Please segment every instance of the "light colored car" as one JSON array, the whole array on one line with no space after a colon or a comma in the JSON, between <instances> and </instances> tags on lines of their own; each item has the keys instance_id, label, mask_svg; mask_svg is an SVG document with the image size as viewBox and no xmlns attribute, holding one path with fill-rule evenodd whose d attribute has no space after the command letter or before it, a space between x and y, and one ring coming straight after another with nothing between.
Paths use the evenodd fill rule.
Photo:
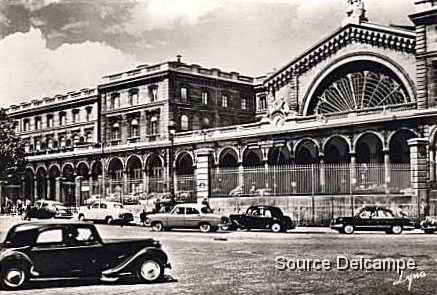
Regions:
<instances>
[{"instance_id":1,"label":"light colored car","mask_svg":"<svg viewBox=\"0 0 437 295\"><path fill-rule=\"evenodd\" d=\"M201 232L205 232L216 231L220 226L226 222L226 218L216 214L214 214L212 210L204 205L193 203L178 204L168 213L149 214L146 219L146 224L150 224L150 225L154 231L159 231L168 230L172 228L199 228Z\"/></svg>"},{"instance_id":2,"label":"light colored car","mask_svg":"<svg viewBox=\"0 0 437 295\"><path fill-rule=\"evenodd\" d=\"M73 213L68 209L61 203L56 201L50 200L46 200L37 200L31 210L27 218L37 218L41 219L52 218L66 218L68 219L73 217Z\"/></svg>"},{"instance_id":3,"label":"light colored car","mask_svg":"<svg viewBox=\"0 0 437 295\"><path fill-rule=\"evenodd\" d=\"M96 202L89 206L80 207L77 215L79 220L103 221L108 224L115 223L115 222L122 223L127 223L133 221L133 215L131 212L124 208L122 204L117 202L102 201Z\"/></svg>"}]
</instances>

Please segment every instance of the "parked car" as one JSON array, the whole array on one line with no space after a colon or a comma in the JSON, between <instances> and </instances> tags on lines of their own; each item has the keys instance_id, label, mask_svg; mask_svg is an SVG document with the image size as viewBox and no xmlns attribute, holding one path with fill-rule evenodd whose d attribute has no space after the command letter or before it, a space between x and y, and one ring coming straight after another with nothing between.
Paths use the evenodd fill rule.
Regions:
<instances>
[{"instance_id":1,"label":"parked car","mask_svg":"<svg viewBox=\"0 0 437 295\"><path fill-rule=\"evenodd\" d=\"M31 208L29 213L26 216L26 218L48 219L51 218L63 218L68 219L73 218L73 213L68 209L61 203L56 201L50 200L37 200Z\"/></svg>"},{"instance_id":2,"label":"parked car","mask_svg":"<svg viewBox=\"0 0 437 295\"><path fill-rule=\"evenodd\" d=\"M364 206L354 217L339 217L331 221L331 228L341 233L351 234L355 231L385 231L386 233L399 234L404 230L412 230L416 227L414 221L406 217L397 217L391 210L384 207L376 206Z\"/></svg>"},{"instance_id":3,"label":"parked car","mask_svg":"<svg viewBox=\"0 0 437 295\"><path fill-rule=\"evenodd\" d=\"M420 224L421 229L427 234L432 234L437 231L437 216L427 216Z\"/></svg>"},{"instance_id":4,"label":"parked car","mask_svg":"<svg viewBox=\"0 0 437 295\"><path fill-rule=\"evenodd\" d=\"M190 203L176 205L169 213L160 213L147 215L145 223L151 226L152 230L157 231L169 230L173 228L199 228L201 232L209 232L218 230L221 224L225 223L227 218L213 213L213 212L209 207L199 204L191 203Z\"/></svg>"},{"instance_id":5,"label":"parked car","mask_svg":"<svg viewBox=\"0 0 437 295\"><path fill-rule=\"evenodd\" d=\"M117 202L103 201L93 203L93 204L89 206L84 206L80 207L77 216L79 220L103 221L108 224L115 223L128 223L133 221L133 215L131 212L124 208L122 204Z\"/></svg>"},{"instance_id":6,"label":"parked car","mask_svg":"<svg viewBox=\"0 0 437 295\"><path fill-rule=\"evenodd\" d=\"M289 216L285 216L280 208L272 206L256 205L248 208L245 213L241 214L231 214L229 217L229 222L226 228L231 230L244 229L268 229L274 232L284 232L291 229L293 229L297 226Z\"/></svg>"},{"instance_id":7,"label":"parked car","mask_svg":"<svg viewBox=\"0 0 437 295\"><path fill-rule=\"evenodd\" d=\"M166 253L162 250L159 242L152 239L145 239L103 240L93 224L82 222L64 221L56 222L52 221L48 222L39 221L15 225L9 230L4 241L0 246L0 284L3 289L20 289L30 280L48 278L109 278L113 279L123 276L134 276L142 282L156 282L163 278L165 268L171 268Z\"/></svg>"}]
</instances>

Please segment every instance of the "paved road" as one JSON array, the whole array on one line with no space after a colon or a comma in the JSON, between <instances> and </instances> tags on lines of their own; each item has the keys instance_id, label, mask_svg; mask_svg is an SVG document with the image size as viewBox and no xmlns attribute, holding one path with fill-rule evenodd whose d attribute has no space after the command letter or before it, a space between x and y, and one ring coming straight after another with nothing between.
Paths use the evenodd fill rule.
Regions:
<instances>
[{"instance_id":1,"label":"paved road","mask_svg":"<svg viewBox=\"0 0 437 295\"><path fill-rule=\"evenodd\" d=\"M118 226L98 225L99 231L104 238L152 237L160 240L172 263L173 269L167 272L170 276L166 282L150 285L127 282L106 283L91 281L55 281L47 283L32 283L28 289L15 294L106 294L212 294L433 294L437 294L437 234L429 235L416 231L398 236L375 233L361 233L350 236L340 235L327 229L317 228L301 228L288 233L277 234L266 232L241 232L204 234L194 231L150 232L147 228L136 226ZM407 282L393 287L393 283L400 277L394 272L339 270L335 269L327 271L280 271L275 268L275 257L281 255L291 259L328 259L334 262L339 254L354 258L361 256L368 258L393 258L414 259L420 271L425 272L427 277L413 280L410 293ZM4 231L13 221L0 217L0 231ZM4 292L4 294L14 294L14 292Z\"/></svg>"}]
</instances>

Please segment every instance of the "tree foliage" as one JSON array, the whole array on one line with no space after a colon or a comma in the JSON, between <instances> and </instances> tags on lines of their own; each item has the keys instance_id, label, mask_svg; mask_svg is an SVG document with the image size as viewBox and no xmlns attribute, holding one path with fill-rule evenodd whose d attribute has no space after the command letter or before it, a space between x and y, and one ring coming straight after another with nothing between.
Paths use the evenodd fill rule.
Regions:
<instances>
[{"instance_id":1,"label":"tree foliage","mask_svg":"<svg viewBox=\"0 0 437 295\"><path fill-rule=\"evenodd\" d=\"M15 122L8 115L4 109L0 109L0 180L7 180L11 175L14 179L18 179L20 175L24 172L25 166L25 155L24 144L22 140L15 134Z\"/></svg>"}]
</instances>

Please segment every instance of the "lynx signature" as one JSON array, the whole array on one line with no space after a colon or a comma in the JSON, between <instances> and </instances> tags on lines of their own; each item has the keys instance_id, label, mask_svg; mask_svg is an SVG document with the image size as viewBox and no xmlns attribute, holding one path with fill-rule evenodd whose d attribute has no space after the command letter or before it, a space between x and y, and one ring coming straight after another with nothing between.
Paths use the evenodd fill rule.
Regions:
<instances>
[{"instance_id":1,"label":"lynx signature","mask_svg":"<svg viewBox=\"0 0 437 295\"><path fill-rule=\"evenodd\" d=\"M410 291L412 286L413 281L425 278L428 275L423 271L418 272L407 274L409 275L405 275L403 270L401 270L400 273L400 275L397 281L393 282L393 284L394 286L399 285L404 283L408 283L408 291Z\"/></svg>"}]
</instances>

